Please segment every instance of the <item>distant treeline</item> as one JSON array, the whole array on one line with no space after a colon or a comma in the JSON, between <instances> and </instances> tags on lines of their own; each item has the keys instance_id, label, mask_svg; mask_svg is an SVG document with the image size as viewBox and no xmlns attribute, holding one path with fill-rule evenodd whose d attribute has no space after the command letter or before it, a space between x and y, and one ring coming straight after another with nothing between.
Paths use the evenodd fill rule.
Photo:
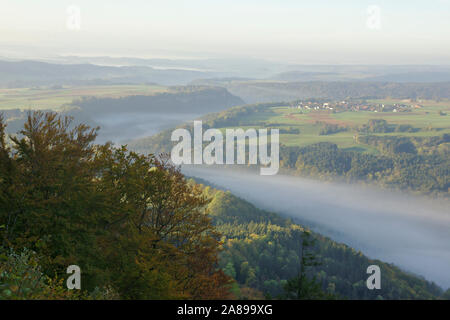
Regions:
<instances>
[{"instance_id":1,"label":"distant treeline","mask_svg":"<svg viewBox=\"0 0 450 320\"><path fill-rule=\"evenodd\" d=\"M450 98L450 82L422 83L405 83L383 82L348 82L344 81L334 82L317 81L293 82L236 81L224 85L231 93L240 97L248 103L280 101L291 101L297 99L319 98L340 99L355 98L376 99L380 99L388 97L398 99L415 98L436 100L446 98Z\"/></svg>"},{"instance_id":2,"label":"distant treeline","mask_svg":"<svg viewBox=\"0 0 450 320\"><path fill-rule=\"evenodd\" d=\"M349 127L336 124L332 124L324 122L316 121L316 125L319 125L320 127L319 135L329 135L341 132L347 131Z\"/></svg>"},{"instance_id":3,"label":"distant treeline","mask_svg":"<svg viewBox=\"0 0 450 320\"><path fill-rule=\"evenodd\" d=\"M115 113L172 113L201 114L220 111L233 106L244 104L241 99L231 94L224 88L212 87L177 87L169 92L165 92L152 95L142 95L130 96L119 98L103 98L89 97L80 99L73 102L73 105L80 107L84 113L95 115Z\"/></svg>"},{"instance_id":4,"label":"distant treeline","mask_svg":"<svg viewBox=\"0 0 450 320\"><path fill-rule=\"evenodd\" d=\"M402 132L416 132L420 130L408 124L388 124L387 120L381 119L370 119L367 124L365 124L358 129L359 132L366 133L379 133Z\"/></svg>"}]
</instances>

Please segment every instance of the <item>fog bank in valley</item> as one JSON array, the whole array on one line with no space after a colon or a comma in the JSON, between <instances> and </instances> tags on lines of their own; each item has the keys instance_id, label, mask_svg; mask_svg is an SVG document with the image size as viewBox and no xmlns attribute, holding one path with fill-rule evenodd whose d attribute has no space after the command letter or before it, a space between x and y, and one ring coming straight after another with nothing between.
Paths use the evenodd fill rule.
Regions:
<instances>
[{"instance_id":1,"label":"fog bank in valley","mask_svg":"<svg viewBox=\"0 0 450 320\"><path fill-rule=\"evenodd\" d=\"M357 185L346 185L315 181L307 179L280 175L270 176L261 176L256 172L195 166L186 166L181 169L185 174L207 180L253 203L258 207L297 218L305 224L337 241L343 242L361 251L370 257L393 263L407 271L423 276L444 288L450 288L450 216L449 203L445 201L432 200L391 191Z\"/></svg>"},{"instance_id":2,"label":"fog bank in valley","mask_svg":"<svg viewBox=\"0 0 450 320\"><path fill-rule=\"evenodd\" d=\"M92 119L101 127L96 141L99 143L103 143L107 141L112 141L117 144L124 144L131 140L150 136L158 133L166 129L176 126L189 120L197 118L200 114L181 113L183 114L173 113L124 113L120 114L116 113L110 113L112 114L100 115Z\"/></svg>"}]
</instances>

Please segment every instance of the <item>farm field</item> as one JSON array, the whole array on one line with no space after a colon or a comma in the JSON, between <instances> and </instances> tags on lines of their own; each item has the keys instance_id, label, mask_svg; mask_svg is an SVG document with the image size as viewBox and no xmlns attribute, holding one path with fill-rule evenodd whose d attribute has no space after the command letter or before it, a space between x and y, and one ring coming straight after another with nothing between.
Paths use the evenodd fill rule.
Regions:
<instances>
[{"instance_id":1,"label":"farm field","mask_svg":"<svg viewBox=\"0 0 450 320\"><path fill-rule=\"evenodd\" d=\"M80 86L56 88L49 87L29 88L11 88L13 89L0 88L0 110L11 109L51 109L57 111L66 104L70 104L74 100L85 96L106 97L116 98L133 95L149 95L160 92L164 92L168 89L164 86L150 85L109 85L107 86Z\"/></svg>"},{"instance_id":2,"label":"farm field","mask_svg":"<svg viewBox=\"0 0 450 320\"><path fill-rule=\"evenodd\" d=\"M337 144L340 148L358 151L376 153L375 148L357 143L354 138L358 128L367 123L372 119L384 119L391 125L410 125L415 128L414 132L371 133L372 135L389 136L435 136L450 132L450 100L437 102L429 100L420 102L422 108L407 112L383 112L361 111L349 111L334 113L327 110L319 110L303 111L288 106L274 107L266 111L242 116L238 120L246 125L242 128L262 128L267 127L291 130L298 129L300 133L280 133L280 143L289 146L303 146L320 142L329 142ZM324 135L320 135L321 128L324 123L346 127L347 131ZM401 100L374 100L370 102L391 104L405 102Z\"/></svg>"}]
</instances>

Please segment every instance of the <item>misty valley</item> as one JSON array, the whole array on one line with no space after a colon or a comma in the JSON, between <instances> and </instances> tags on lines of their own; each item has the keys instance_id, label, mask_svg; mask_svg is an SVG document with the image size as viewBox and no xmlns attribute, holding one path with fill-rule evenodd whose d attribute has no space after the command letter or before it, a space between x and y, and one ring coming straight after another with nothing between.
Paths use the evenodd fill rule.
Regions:
<instances>
[{"instance_id":1,"label":"misty valley","mask_svg":"<svg viewBox=\"0 0 450 320\"><path fill-rule=\"evenodd\" d=\"M208 79L172 86L161 84L115 84L70 83L51 73L42 84L37 78L22 77L22 88L0 88L0 232L1 238L0 271L11 276L0 279L0 298L35 299L432 299L450 299L450 213L449 209L450 84L444 81L431 84L397 82L390 84L363 80L310 82ZM257 162L263 145L251 149L252 132L268 132L279 131L279 145L266 149L266 156L280 155L276 172L266 176L259 173L276 162ZM83 290L66 291L61 280L68 265L80 265ZM366 283L368 266L380 267L381 288L370 289ZM183 132L191 143L180 152L173 132ZM226 132L237 129L240 133L230 148L225 142ZM210 142L223 140L210 155L210 162L204 152ZM173 149L184 162L174 164ZM233 152L233 162L226 162L228 152ZM24 279L18 287L14 281L18 278ZM32 72L27 63L23 73ZM214 135L203 136L211 128ZM106 80L111 74L98 74Z\"/></svg>"},{"instance_id":2,"label":"misty valley","mask_svg":"<svg viewBox=\"0 0 450 320\"><path fill-rule=\"evenodd\" d=\"M330 183L280 175L269 177L260 176L256 171L210 168L187 166L182 170L186 175L200 178L211 183L218 188L228 190L237 196L247 200L262 209L280 213L310 227L315 231L359 250L371 257L395 264L406 270L423 276L427 279L440 284L446 288L450 286L448 267L450 263L450 216L446 202L434 202L425 198L409 196L395 192L390 192L372 187Z\"/></svg>"}]
</instances>

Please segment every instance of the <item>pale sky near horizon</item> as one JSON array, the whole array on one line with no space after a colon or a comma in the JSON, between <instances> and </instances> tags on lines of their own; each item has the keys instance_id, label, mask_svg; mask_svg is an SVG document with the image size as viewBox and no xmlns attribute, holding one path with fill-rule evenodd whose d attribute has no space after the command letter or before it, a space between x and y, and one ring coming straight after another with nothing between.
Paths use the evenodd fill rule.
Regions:
<instances>
[{"instance_id":1,"label":"pale sky near horizon","mask_svg":"<svg viewBox=\"0 0 450 320\"><path fill-rule=\"evenodd\" d=\"M318 0L312 1L290 0L179 0L154 1L150 0L38 0L0 0L0 56L6 56L13 51L39 55L65 54L158 57L250 57L297 63L400 64L450 64L450 0ZM72 5L80 9L80 29L67 27L67 22L71 17L67 10ZM369 6L378 6L380 15L379 25L376 21L376 12L368 11Z\"/></svg>"}]
</instances>

